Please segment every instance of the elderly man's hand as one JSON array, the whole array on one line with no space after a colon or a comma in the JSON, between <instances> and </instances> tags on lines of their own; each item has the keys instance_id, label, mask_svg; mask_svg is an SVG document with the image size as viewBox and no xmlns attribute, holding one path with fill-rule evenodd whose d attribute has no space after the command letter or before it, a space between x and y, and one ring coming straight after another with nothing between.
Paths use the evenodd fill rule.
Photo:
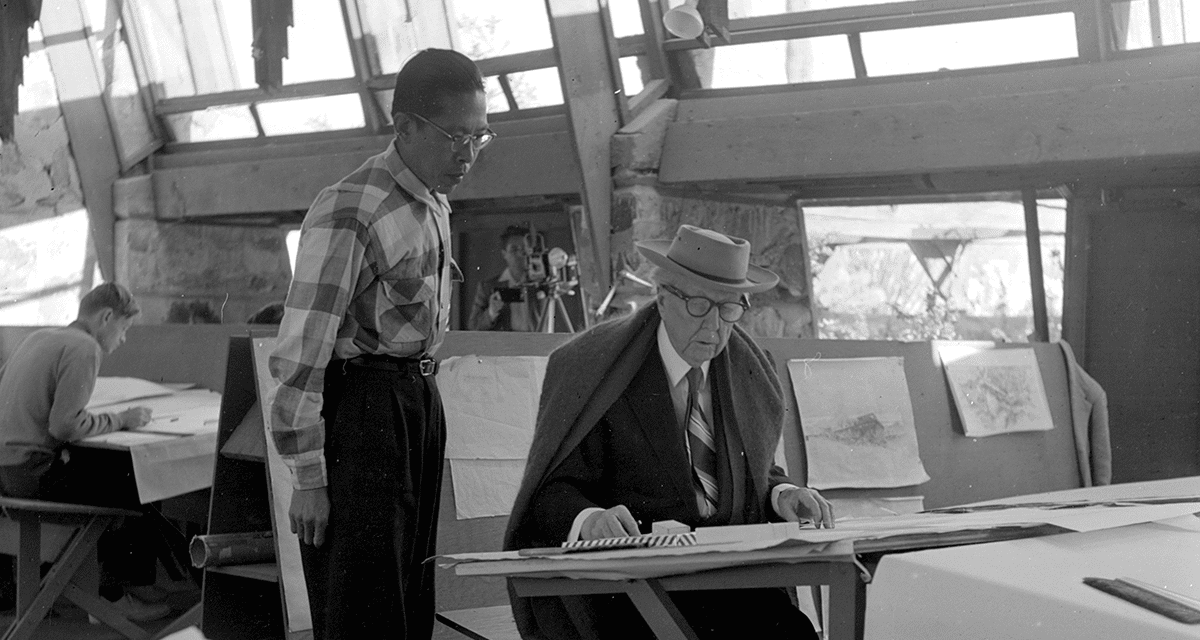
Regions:
<instances>
[{"instance_id":1,"label":"elderly man's hand","mask_svg":"<svg viewBox=\"0 0 1200 640\"><path fill-rule=\"evenodd\" d=\"M617 506L590 514L584 521L580 531L580 538L584 540L639 535L640 531L635 520L628 509L622 504Z\"/></svg>"},{"instance_id":2,"label":"elderly man's hand","mask_svg":"<svg viewBox=\"0 0 1200 640\"><path fill-rule=\"evenodd\" d=\"M834 516L831 504L815 490L803 487L785 489L779 496L778 500L780 516L789 521L810 521L818 528L834 528Z\"/></svg>"}]
</instances>

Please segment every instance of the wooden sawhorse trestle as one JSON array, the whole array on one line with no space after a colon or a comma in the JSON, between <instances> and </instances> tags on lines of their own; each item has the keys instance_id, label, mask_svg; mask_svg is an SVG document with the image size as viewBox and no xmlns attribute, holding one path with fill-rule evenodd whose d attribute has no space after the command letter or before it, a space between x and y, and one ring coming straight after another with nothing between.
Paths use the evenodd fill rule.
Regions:
<instances>
[{"instance_id":1,"label":"wooden sawhorse trestle","mask_svg":"<svg viewBox=\"0 0 1200 640\"><path fill-rule=\"evenodd\" d=\"M38 627L57 598L62 595L99 620L131 640L142 640L149 637L148 633L124 617L112 604L97 595L99 577L96 550L100 537L110 525L122 518L141 516L138 511L35 500L0 497L0 513L18 527L16 550L3 550L16 556L15 577L17 591L16 618L0 640L27 640L33 637ZM41 576L43 530L67 527L75 530L45 577Z\"/></svg>"}]
</instances>

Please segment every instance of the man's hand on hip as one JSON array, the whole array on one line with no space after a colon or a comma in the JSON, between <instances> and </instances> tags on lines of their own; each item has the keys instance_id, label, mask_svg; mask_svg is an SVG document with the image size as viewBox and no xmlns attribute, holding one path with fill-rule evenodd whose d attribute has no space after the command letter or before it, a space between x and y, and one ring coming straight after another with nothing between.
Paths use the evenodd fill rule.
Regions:
<instances>
[{"instance_id":1,"label":"man's hand on hip","mask_svg":"<svg viewBox=\"0 0 1200 640\"><path fill-rule=\"evenodd\" d=\"M614 507L593 513L585 519L580 532L580 539L584 540L639 535L640 533L637 523L625 505L618 505Z\"/></svg>"},{"instance_id":2,"label":"man's hand on hip","mask_svg":"<svg viewBox=\"0 0 1200 640\"><path fill-rule=\"evenodd\" d=\"M789 521L810 521L818 528L834 528L834 516L831 504L815 490L804 487L797 487L784 490L779 496L779 515Z\"/></svg>"},{"instance_id":3,"label":"man's hand on hip","mask_svg":"<svg viewBox=\"0 0 1200 640\"><path fill-rule=\"evenodd\" d=\"M289 512L291 531L296 534L303 543L318 547L323 545L325 538L325 533L329 518L330 508L327 486L318 488L294 491Z\"/></svg>"}]
</instances>

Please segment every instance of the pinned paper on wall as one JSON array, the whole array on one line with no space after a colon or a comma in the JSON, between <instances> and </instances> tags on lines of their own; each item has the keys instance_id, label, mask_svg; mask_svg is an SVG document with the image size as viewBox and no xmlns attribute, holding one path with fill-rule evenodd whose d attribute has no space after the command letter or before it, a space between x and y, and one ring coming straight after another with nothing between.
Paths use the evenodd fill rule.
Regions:
<instances>
[{"instance_id":1,"label":"pinned paper on wall","mask_svg":"<svg viewBox=\"0 0 1200 640\"><path fill-rule=\"evenodd\" d=\"M540 392L548 358L529 356L475 356L450 357L442 362L438 375L438 386L447 420L446 457L450 463L457 517L461 519L507 515L511 510L521 479L536 420Z\"/></svg>"},{"instance_id":2,"label":"pinned paper on wall","mask_svg":"<svg viewBox=\"0 0 1200 640\"><path fill-rule=\"evenodd\" d=\"M807 455L809 486L820 489L844 487L867 488L910 486L930 480L920 459L912 407L902 358L901 357L806 360L789 360L788 367L801 418Z\"/></svg>"},{"instance_id":3,"label":"pinned paper on wall","mask_svg":"<svg viewBox=\"0 0 1200 640\"><path fill-rule=\"evenodd\" d=\"M488 459L525 460L532 438L542 381L544 377L547 358L527 356L502 357L482 356L451 357L441 363L437 381L447 420L447 441L445 457L452 459Z\"/></svg>"},{"instance_id":4,"label":"pinned paper on wall","mask_svg":"<svg viewBox=\"0 0 1200 640\"><path fill-rule=\"evenodd\" d=\"M1043 382L1034 351L1030 349L996 349L967 345L941 345L939 351L949 385L962 422L965 434L972 437L983 437L1012 432L1052 430L1053 424Z\"/></svg>"},{"instance_id":5,"label":"pinned paper on wall","mask_svg":"<svg viewBox=\"0 0 1200 640\"><path fill-rule=\"evenodd\" d=\"M465 519L507 515L511 512L526 464L526 460L480 460L450 459L450 464L455 496L456 518Z\"/></svg>"}]
</instances>

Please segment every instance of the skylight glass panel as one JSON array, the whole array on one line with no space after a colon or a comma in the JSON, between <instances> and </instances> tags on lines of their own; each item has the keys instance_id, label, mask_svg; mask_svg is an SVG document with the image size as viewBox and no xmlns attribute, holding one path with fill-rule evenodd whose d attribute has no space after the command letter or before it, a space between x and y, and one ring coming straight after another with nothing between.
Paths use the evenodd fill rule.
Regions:
<instances>
[{"instance_id":1,"label":"skylight glass panel","mask_svg":"<svg viewBox=\"0 0 1200 640\"><path fill-rule=\"evenodd\" d=\"M455 0L453 4L455 29L454 48L476 60L510 54L547 49L553 47L545 0Z\"/></svg>"},{"instance_id":2,"label":"skylight glass panel","mask_svg":"<svg viewBox=\"0 0 1200 640\"><path fill-rule=\"evenodd\" d=\"M1053 14L862 33L861 39L868 77L886 76L994 66L1073 58L1078 56L1074 18L1072 13Z\"/></svg>"},{"instance_id":3,"label":"skylight glass panel","mask_svg":"<svg viewBox=\"0 0 1200 640\"><path fill-rule=\"evenodd\" d=\"M244 0L215 0L211 2L182 2L147 0L130 0L132 27L137 30L141 47L140 58L145 62L145 72L157 98L171 98L255 88L251 43L249 3Z\"/></svg>"},{"instance_id":4,"label":"skylight glass panel","mask_svg":"<svg viewBox=\"0 0 1200 640\"><path fill-rule=\"evenodd\" d=\"M911 2L916 0L728 0L730 19L764 16L815 10L869 5L892 4ZM669 4L673 6L680 4L682 0L672 0Z\"/></svg>"},{"instance_id":5,"label":"skylight glass panel","mask_svg":"<svg viewBox=\"0 0 1200 640\"><path fill-rule=\"evenodd\" d=\"M1117 1L1110 5L1113 43L1116 50L1133 50L1189 43L1200 42L1200 3L1195 0L1156 0L1153 5L1149 0Z\"/></svg>"},{"instance_id":6,"label":"skylight glass panel","mask_svg":"<svg viewBox=\"0 0 1200 640\"><path fill-rule=\"evenodd\" d=\"M265 134L269 136L364 128L365 123L361 100L358 94L345 94L341 95L265 102L257 104L257 108Z\"/></svg>"},{"instance_id":7,"label":"skylight glass panel","mask_svg":"<svg viewBox=\"0 0 1200 640\"><path fill-rule=\"evenodd\" d=\"M353 77L354 73L341 6L338 0L293 0L293 26L288 29L288 55L283 61L283 74L284 84L295 84L323 80Z\"/></svg>"},{"instance_id":8,"label":"skylight glass panel","mask_svg":"<svg viewBox=\"0 0 1200 640\"><path fill-rule=\"evenodd\" d=\"M711 79L701 77L703 88L727 88L778 85L846 79L855 77L848 41L843 34L785 41L776 41L717 47L713 49L713 67Z\"/></svg>"},{"instance_id":9,"label":"skylight glass panel","mask_svg":"<svg viewBox=\"0 0 1200 640\"><path fill-rule=\"evenodd\" d=\"M609 11L612 25L613 35L618 38L629 36L640 35L644 33L639 0L609 0Z\"/></svg>"},{"instance_id":10,"label":"skylight glass panel","mask_svg":"<svg viewBox=\"0 0 1200 640\"><path fill-rule=\"evenodd\" d=\"M553 67L509 74L510 83L519 108L526 109L564 104L558 69Z\"/></svg>"},{"instance_id":11,"label":"skylight glass panel","mask_svg":"<svg viewBox=\"0 0 1200 640\"><path fill-rule=\"evenodd\" d=\"M232 105L234 106L213 107L200 111L177 114L168 114L164 118L174 141L184 143L253 138L257 137L258 131L248 105Z\"/></svg>"}]
</instances>

